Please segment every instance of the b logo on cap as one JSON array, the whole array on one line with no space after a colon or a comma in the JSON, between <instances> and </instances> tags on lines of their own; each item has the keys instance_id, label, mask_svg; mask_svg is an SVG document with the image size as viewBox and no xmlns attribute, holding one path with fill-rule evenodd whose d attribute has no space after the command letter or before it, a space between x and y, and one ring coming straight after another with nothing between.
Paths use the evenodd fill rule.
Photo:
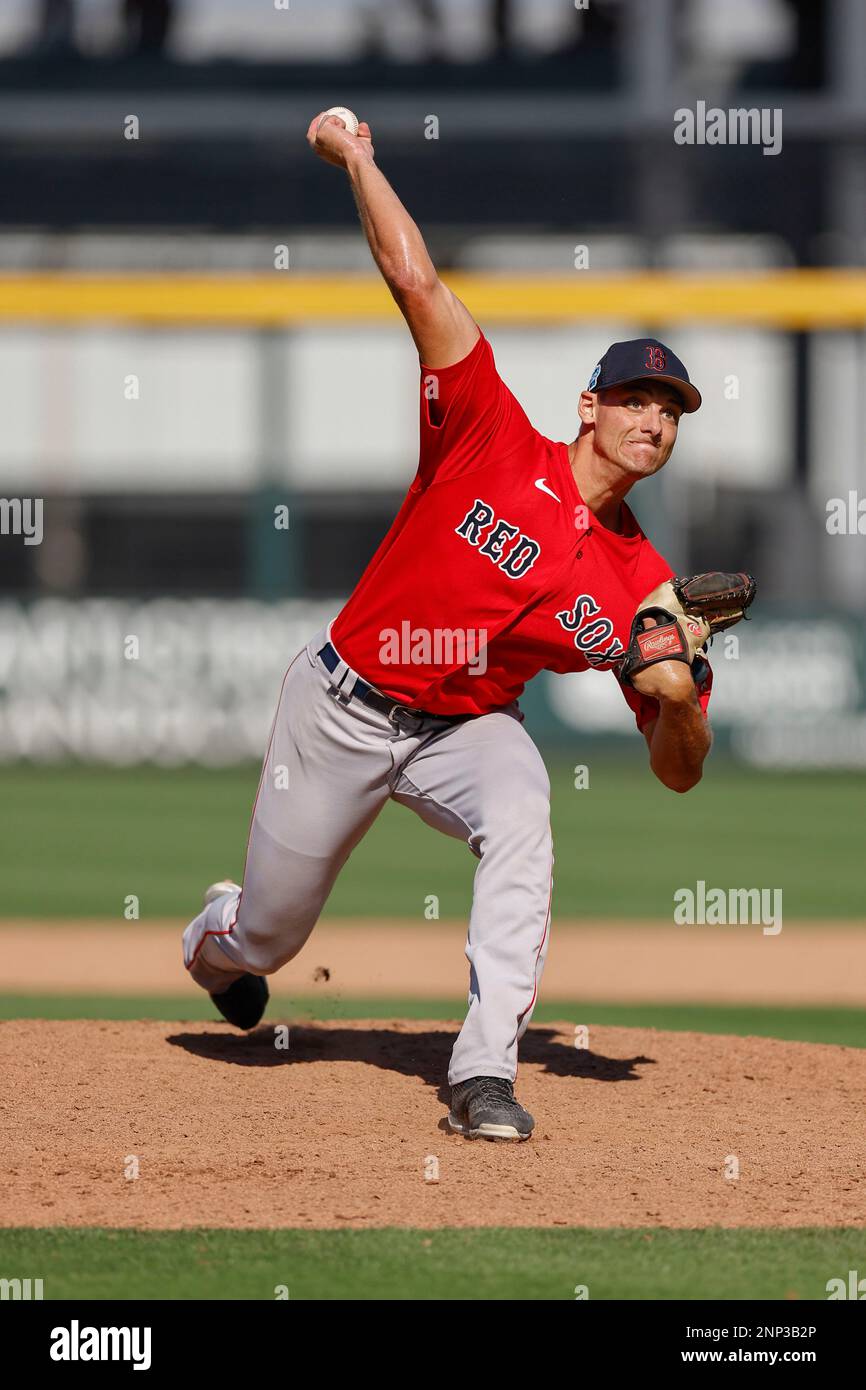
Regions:
<instances>
[{"instance_id":1,"label":"b logo on cap","mask_svg":"<svg viewBox=\"0 0 866 1390\"><path fill-rule=\"evenodd\" d=\"M666 363L666 355L663 349L659 347L651 345L646 345L646 366L652 370L661 371L665 369Z\"/></svg>"},{"instance_id":2,"label":"b logo on cap","mask_svg":"<svg viewBox=\"0 0 866 1390\"><path fill-rule=\"evenodd\" d=\"M601 373L601 362L596 364L586 389L592 392L595 388Z\"/></svg>"}]
</instances>

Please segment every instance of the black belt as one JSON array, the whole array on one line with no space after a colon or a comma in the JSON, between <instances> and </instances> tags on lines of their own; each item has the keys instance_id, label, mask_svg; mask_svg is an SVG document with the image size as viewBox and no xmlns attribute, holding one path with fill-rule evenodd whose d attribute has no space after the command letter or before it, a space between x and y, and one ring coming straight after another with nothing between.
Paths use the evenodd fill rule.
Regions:
<instances>
[{"instance_id":1,"label":"black belt","mask_svg":"<svg viewBox=\"0 0 866 1390\"><path fill-rule=\"evenodd\" d=\"M431 719L450 722L458 722L475 716L469 715L450 715L434 714L395 702L392 698L379 691L359 677L350 692L346 695L336 686L330 686L330 694L345 704L354 698L383 714L394 724L399 727L404 727L409 720L420 721ZM342 661L332 644L328 642L318 651L317 656L331 674Z\"/></svg>"}]
</instances>

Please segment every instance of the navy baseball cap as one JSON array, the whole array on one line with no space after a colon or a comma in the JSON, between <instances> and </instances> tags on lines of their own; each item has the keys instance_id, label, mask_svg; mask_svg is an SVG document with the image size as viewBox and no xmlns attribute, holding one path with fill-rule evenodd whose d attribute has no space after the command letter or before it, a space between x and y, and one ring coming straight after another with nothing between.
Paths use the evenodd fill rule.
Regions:
<instances>
[{"instance_id":1,"label":"navy baseball cap","mask_svg":"<svg viewBox=\"0 0 866 1390\"><path fill-rule=\"evenodd\" d=\"M613 343L597 364L586 389L594 392L612 386L643 380L659 380L670 384L682 396L684 413L695 413L703 402L700 393L691 383L685 365L667 346L652 337Z\"/></svg>"}]
</instances>

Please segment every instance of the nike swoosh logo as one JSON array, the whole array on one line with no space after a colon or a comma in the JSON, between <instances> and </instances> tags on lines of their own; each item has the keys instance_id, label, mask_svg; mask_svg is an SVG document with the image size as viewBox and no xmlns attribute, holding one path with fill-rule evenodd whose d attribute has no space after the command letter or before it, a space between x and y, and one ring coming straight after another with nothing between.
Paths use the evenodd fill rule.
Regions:
<instances>
[{"instance_id":1,"label":"nike swoosh logo","mask_svg":"<svg viewBox=\"0 0 866 1390\"><path fill-rule=\"evenodd\" d=\"M544 492L558 502L561 503L561 499L546 485L546 479L543 477L535 480L534 486L538 489Z\"/></svg>"}]
</instances>

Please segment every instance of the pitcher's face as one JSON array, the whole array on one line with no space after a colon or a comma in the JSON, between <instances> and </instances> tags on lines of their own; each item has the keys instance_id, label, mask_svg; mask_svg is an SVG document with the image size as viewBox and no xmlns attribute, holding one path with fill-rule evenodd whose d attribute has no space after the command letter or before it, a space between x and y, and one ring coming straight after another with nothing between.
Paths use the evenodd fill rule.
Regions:
<instances>
[{"instance_id":1,"label":"pitcher's face","mask_svg":"<svg viewBox=\"0 0 866 1390\"><path fill-rule=\"evenodd\" d=\"M638 479L654 474L662 468L669 458L676 441L679 419L682 412L682 401L676 392L665 383L639 381L610 387L595 393L591 420L584 420L594 426L594 450Z\"/></svg>"}]
</instances>

